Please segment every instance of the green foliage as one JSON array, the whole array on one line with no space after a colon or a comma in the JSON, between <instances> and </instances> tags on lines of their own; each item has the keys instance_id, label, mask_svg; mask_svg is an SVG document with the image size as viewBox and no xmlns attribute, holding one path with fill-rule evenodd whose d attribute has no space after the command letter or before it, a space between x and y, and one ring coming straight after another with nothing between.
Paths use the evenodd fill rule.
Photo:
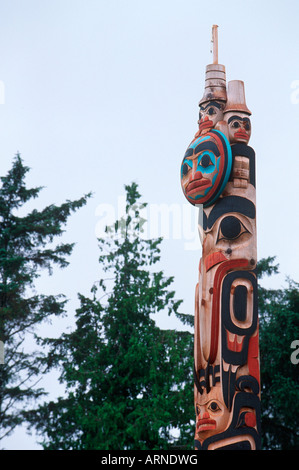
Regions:
<instances>
[{"instance_id":1,"label":"green foliage","mask_svg":"<svg viewBox=\"0 0 299 470\"><path fill-rule=\"evenodd\" d=\"M160 240L146 240L142 238L142 228L144 221L140 216L141 210L145 205L140 203L136 183L125 187L127 197L126 214L111 227L107 227L107 237L99 240L100 265L105 273L110 273L107 280L102 279L91 288L91 299L79 294L80 306L76 313L76 326L74 331L57 339L49 339L45 342L51 349L48 361L61 369L60 381L66 386L66 396L45 404L29 417L43 437L44 449L104 449L108 450L127 449L149 449L192 448L194 428L191 422L194 418L192 369L193 363L193 337L191 333L159 329L154 322L155 315L163 311L181 316L178 311L181 301L176 300L174 291L168 290L174 279L165 277L161 271L154 271L154 265L160 260ZM176 428L180 428L180 437L173 438L171 431Z\"/></svg>"},{"instance_id":2,"label":"green foliage","mask_svg":"<svg viewBox=\"0 0 299 470\"><path fill-rule=\"evenodd\" d=\"M99 263L104 276L92 286L90 298L79 294L80 307L76 310L76 324L73 331L56 339L46 339L42 343L50 349L46 358L22 356L20 351L14 356L16 364L26 365L28 374L37 375L42 363L46 370L56 366L60 372L60 382L65 385L66 394L55 401L46 402L35 410L28 411L21 416L1 415L4 426L25 418L40 432L44 449L110 450L125 449L192 449L194 431L193 386L193 335L188 332L159 329L154 321L159 313L165 310L179 318L185 324L193 325L193 315L183 315L179 310L181 303L170 288L173 280L154 268L160 259L161 239L147 240L142 237L143 220L140 214L146 204L141 204L137 184L126 186L127 202L125 216L106 229L107 236L99 240ZM274 257L260 260L257 269L259 288L260 349L262 421L263 449L298 449L298 415L293 408L299 398L298 381L298 365L291 363L292 342L299 339L299 284L289 279L285 288L277 289L263 287L261 278L279 273ZM60 245L57 251L37 250L35 245L60 233L54 230L54 220L49 216L42 220L40 212L33 223L26 225L34 213L20 220L7 231L3 224L3 234L22 233L20 221L26 226L23 248L26 242L27 258L23 258L24 249L14 250L19 244L14 242L3 251L3 242L0 246L1 271L6 273L7 281L2 277L1 289L9 294L10 303L2 304L1 313L8 345L12 335L8 335L8 325L17 329L19 320L33 324L49 314L62 312L64 300L56 297L29 297L24 301L25 287L33 284L38 267L51 268L53 262L63 267L66 263L65 256L70 252L68 246ZM10 369L3 367L1 383L11 383L9 397L12 401L32 397L36 399L42 392L37 389L22 389L14 384ZM5 212L7 206L0 198L0 208ZM28 227L32 228L34 234L31 239L27 233ZM54 207L50 206L42 214L50 214ZM179 435L173 436L173 429L179 430ZM39 189L30 193L35 198ZM23 189L23 197L31 198Z\"/></svg>"},{"instance_id":3,"label":"green foliage","mask_svg":"<svg viewBox=\"0 0 299 470\"><path fill-rule=\"evenodd\" d=\"M287 278L287 287L279 289L269 289L259 286L260 348L261 378L262 390L261 394L262 414L262 436L264 449L278 449L282 450L299 448L299 415L294 408L294 403L299 402L298 364L293 364L290 357L292 352L291 345L294 340L299 340L299 284ZM260 278L265 274L270 275L278 272L278 266L273 264L275 258L267 258L260 261L258 273Z\"/></svg>"},{"instance_id":4,"label":"green foliage","mask_svg":"<svg viewBox=\"0 0 299 470\"><path fill-rule=\"evenodd\" d=\"M23 165L22 159L17 155L7 176L1 177L0 198L0 339L5 345L5 361L0 367L0 439L10 434L14 427L22 422L23 418L17 406L21 404L23 408L30 399L36 399L44 392L34 386L41 371L40 366L39 354L35 352L26 353L24 347L25 335L29 332L33 333L36 326L52 315L61 315L64 311L65 298L61 296L32 295L35 281L39 276L42 269L47 269L51 275L53 264L63 268L68 265L67 257L71 254L74 245L62 243L50 248L54 240L63 233L63 227L71 213L84 205L89 195L76 201L69 201L59 206L52 205L39 212L35 209L23 217L18 216L19 212L28 201L38 197L41 187L27 189L25 182L25 177L30 168Z\"/></svg>"}]
</instances>

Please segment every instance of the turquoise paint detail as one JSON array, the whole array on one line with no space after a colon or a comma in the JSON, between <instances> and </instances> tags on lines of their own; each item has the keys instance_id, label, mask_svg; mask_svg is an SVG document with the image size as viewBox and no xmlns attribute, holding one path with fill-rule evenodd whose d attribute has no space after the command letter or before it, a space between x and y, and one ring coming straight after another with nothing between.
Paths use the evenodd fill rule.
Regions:
<instances>
[{"instance_id":1,"label":"turquoise paint detail","mask_svg":"<svg viewBox=\"0 0 299 470\"><path fill-rule=\"evenodd\" d=\"M212 182L212 184L214 184L219 172L220 159L218 159L216 163L217 168L218 172L214 175Z\"/></svg>"},{"instance_id":2,"label":"turquoise paint detail","mask_svg":"<svg viewBox=\"0 0 299 470\"><path fill-rule=\"evenodd\" d=\"M232 167L232 153L230 144L226 136L221 132L217 130L214 130L214 132L217 132L223 139L225 143L227 151L227 166L226 171L222 185L214 196L212 200L202 205L205 207L207 207L214 203L219 197L222 193L229 179L231 173Z\"/></svg>"},{"instance_id":3,"label":"turquoise paint detail","mask_svg":"<svg viewBox=\"0 0 299 470\"><path fill-rule=\"evenodd\" d=\"M211 173L215 170L215 166L216 164L217 173L213 177L212 181L212 185L214 185L219 174L220 158L218 158L216 162L216 157L212 151L207 149L201 154L200 159L197 163L196 171L200 171L203 175ZM218 133L222 137L223 141L223 146L226 147L227 161L226 170L221 186L218 190L214 195L213 199L203 203L203 207L207 207L214 203L219 197L223 191L229 179L231 173L232 165L232 153L230 144L227 138L222 132L217 130L213 130L213 133ZM200 137L190 144L188 148L192 148L193 150L201 143L205 141L209 141L212 137L210 133L209 135ZM189 198L196 202L200 203L200 199L205 198L211 190L212 188L210 187L205 190L203 195L199 195L194 197L189 196ZM212 164L206 167L201 166L200 163L202 159L205 155L209 156ZM183 177L183 166L185 163L191 168L193 168L193 160L187 158L183 160L181 168L181 177Z\"/></svg>"},{"instance_id":4,"label":"turquoise paint detail","mask_svg":"<svg viewBox=\"0 0 299 470\"><path fill-rule=\"evenodd\" d=\"M209 137L200 137L194 141L188 148L193 148L194 150L196 146L200 143L204 141L209 139Z\"/></svg>"},{"instance_id":5,"label":"turquoise paint detail","mask_svg":"<svg viewBox=\"0 0 299 470\"><path fill-rule=\"evenodd\" d=\"M181 167L181 179L183 176L183 166L185 163L191 168L193 168L193 162L192 160L184 159L182 164Z\"/></svg>"},{"instance_id":6,"label":"turquoise paint detail","mask_svg":"<svg viewBox=\"0 0 299 470\"><path fill-rule=\"evenodd\" d=\"M216 158L213 152L212 152L208 150L206 151L204 151L199 161L198 162L197 170L200 171L201 171L202 174L206 174L211 173L215 170L215 162ZM206 155L208 155L210 158L212 163L213 164L205 168L200 165L202 158Z\"/></svg>"}]
</instances>

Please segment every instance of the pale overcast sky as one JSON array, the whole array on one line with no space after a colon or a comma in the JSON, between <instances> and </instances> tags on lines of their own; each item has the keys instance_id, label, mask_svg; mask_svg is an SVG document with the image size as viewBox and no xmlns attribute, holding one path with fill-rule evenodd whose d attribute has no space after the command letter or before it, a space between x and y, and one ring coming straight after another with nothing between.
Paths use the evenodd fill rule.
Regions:
<instances>
[{"instance_id":1,"label":"pale overcast sky","mask_svg":"<svg viewBox=\"0 0 299 470\"><path fill-rule=\"evenodd\" d=\"M197 129L198 103L203 94L206 65L212 62L210 46L212 24L219 25L219 63L226 65L227 80L244 80L247 104L252 113L252 135L249 143L256 151L257 173L258 258L276 255L282 271L273 285L280 287L287 275L298 281L299 276L297 238L299 231L298 215L299 129L299 38L298 30L299 2L295 0L276 1L250 0L246 2L184 0L0 0L0 132L1 176L10 169L13 157L18 151L31 170L28 176L28 185L45 187L35 204L38 208L76 198L90 191L95 194L88 204L71 218L64 239L77 242L69 269L55 271L51 279L45 275L36 285L44 294L64 292L70 299L68 318L44 332L51 334L72 324L72 315L78 305L77 292L88 294L93 282L100 277L96 235L109 214L121 207L125 184L136 181L144 201L149 203L149 230L152 235L165 235L160 268L175 278L174 288L179 298L184 298L184 313L193 313L194 291L201 248L195 225L195 210L186 202L180 187L180 166L185 150ZM28 438L19 430L5 444L8 449L38 449L34 437ZM161 209L173 214L174 223L163 227L156 214ZM47 386L54 395L58 384L53 378ZM167 327L176 327L177 323L168 320Z\"/></svg>"}]
</instances>

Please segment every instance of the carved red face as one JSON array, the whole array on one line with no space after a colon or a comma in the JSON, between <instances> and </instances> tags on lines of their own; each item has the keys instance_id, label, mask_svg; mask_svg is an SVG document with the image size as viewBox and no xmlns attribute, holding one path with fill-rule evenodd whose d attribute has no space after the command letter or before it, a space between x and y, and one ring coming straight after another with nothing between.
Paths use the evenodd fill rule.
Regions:
<instances>
[{"instance_id":1,"label":"carved red face","mask_svg":"<svg viewBox=\"0 0 299 470\"><path fill-rule=\"evenodd\" d=\"M207 205L212 203L222 192L229 178L232 163L231 148L227 139L220 131L213 130L204 135L193 140L186 152L181 167L181 183L183 192L188 201L192 204L200 204Z\"/></svg>"},{"instance_id":2,"label":"carved red face","mask_svg":"<svg viewBox=\"0 0 299 470\"><path fill-rule=\"evenodd\" d=\"M215 126L217 122L223 120L223 114L224 104L220 101L211 101L204 103L200 105L199 118L198 122L199 126L199 134L197 135L202 135L210 131Z\"/></svg>"},{"instance_id":3,"label":"carved red face","mask_svg":"<svg viewBox=\"0 0 299 470\"><path fill-rule=\"evenodd\" d=\"M226 112L224 118L227 122L228 126L228 131L230 143L235 143L239 142L248 144L251 134L251 123L248 114L239 112Z\"/></svg>"}]
</instances>

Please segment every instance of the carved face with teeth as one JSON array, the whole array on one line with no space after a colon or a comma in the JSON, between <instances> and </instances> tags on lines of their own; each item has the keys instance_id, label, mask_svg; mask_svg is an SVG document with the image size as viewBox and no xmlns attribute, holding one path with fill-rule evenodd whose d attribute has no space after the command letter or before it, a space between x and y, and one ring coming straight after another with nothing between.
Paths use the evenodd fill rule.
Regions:
<instances>
[{"instance_id":1,"label":"carved face with teeth","mask_svg":"<svg viewBox=\"0 0 299 470\"><path fill-rule=\"evenodd\" d=\"M228 180L230 174L232 157L229 143L225 136L220 131L212 130L204 136L195 139L189 146L185 154L181 167L181 183L184 194L188 201L193 204L202 204L205 206L210 205L222 192Z\"/></svg>"}]
</instances>

